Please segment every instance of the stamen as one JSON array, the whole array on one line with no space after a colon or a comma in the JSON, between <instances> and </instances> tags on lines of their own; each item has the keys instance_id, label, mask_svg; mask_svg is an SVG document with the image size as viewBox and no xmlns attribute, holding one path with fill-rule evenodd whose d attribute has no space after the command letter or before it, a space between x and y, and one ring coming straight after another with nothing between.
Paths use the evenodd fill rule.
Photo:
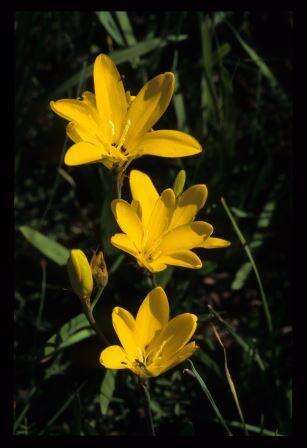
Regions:
<instances>
[{"instance_id":1,"label":"stamen","mask_svg":"<svg viewBox=\"0 0 307 448\"><path fill-rule=\"evenodd\" d=\"M114 121L109 120L109 124L111 128L112 134L113 137L115 134L115 126L113 122Z\"/></svg>"},{"instance_id":2,"label":"stamen","mask_svg":"<svg viewBox=\"0 0 307 448\"><path fill-rule=\"evenodd\" d=\"M126 124L123 132L118 145L117 148L119 150L120 150L124 143L129 129L131 125L131 120L128 120Z\"/></svg>"}]
</instances>

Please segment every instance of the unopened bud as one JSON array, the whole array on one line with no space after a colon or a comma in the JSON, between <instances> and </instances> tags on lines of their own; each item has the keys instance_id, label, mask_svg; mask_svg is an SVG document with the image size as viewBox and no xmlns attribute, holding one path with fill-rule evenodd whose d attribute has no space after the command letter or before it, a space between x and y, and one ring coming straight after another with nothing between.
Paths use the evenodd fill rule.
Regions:
<instances>
[{"instance_id":1,"label":"unopened bud","mask_svg":"<svg viewBox=\"0 0 307 448\"><path fill-rule=\"evenodd\" d=\"M68 260L67 267L71 285L74 291L79 297L81 299L89 299L91 295L93 288L93 278L91 268L89 264L86 256L81 250L77 249L70 250L70 256Z\"/></svg>"},{"instance_id":2,"label":"unopened bud","mask_svg":"<svg viewBox=\"0 0 307 448\"><path fill-rule=\"evenodd\" d=\"M108 273L102 250L94 253L91 260L90 265L92 272L93 277L97 286L101 287L105 287L108 282Z\"/></svg>"},{"instance_id":3,"label":"unopened bud","mask_svg":"<svg viewBox=\"0 0 307 448\"><path fill-rule=\"evenodd\" d=\"M178 173L174 182L174 186L173 187L176 198L177 197L181 194L184 188L186 179L186 174L185 170L180 170Z\"/></svg>"}]
</instances>

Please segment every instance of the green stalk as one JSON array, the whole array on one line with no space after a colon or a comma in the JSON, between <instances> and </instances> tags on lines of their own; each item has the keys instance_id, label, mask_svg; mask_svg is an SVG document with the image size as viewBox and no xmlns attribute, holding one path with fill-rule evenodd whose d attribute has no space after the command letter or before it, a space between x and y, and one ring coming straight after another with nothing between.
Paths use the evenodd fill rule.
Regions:
<instances>
[{"instance_id":1,"label":"green stalk","mask_svg":"<svg viewBox=\"0 0 307 448\"><path fill-rule=\"evenodd\" d=\"M273 328L271 314L268 305L262 282L260 276L259 272L252 254L247 242L244 237L237 224L234 217L229 208L224 198L222 196L221 202L228 216L239 239L242 245L253 268L258 284L262 301L264 311L269 332L271 333L273 332Z\"/></svg>"},{"instance_id":2,"label":"green stalk","mask_svg":"<svg viewBox=\"0 0 307 448\"><path fill-rule=\"evenodd\" d=\"M146 417L148 428L149 431L151 436L156 436L153 420L151 409L150 400L150 396L148 380L147 379L140 380L140 385L144 392L145 397L146 413Z\"/></svg>"}]
</instances>

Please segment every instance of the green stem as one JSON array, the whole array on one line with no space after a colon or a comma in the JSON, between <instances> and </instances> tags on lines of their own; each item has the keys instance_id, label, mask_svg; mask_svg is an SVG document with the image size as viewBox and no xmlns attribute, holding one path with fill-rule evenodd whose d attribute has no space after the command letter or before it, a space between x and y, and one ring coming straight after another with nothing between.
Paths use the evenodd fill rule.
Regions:
<instances>
[{"instance_id":1,"label":"green stem","mask_svg":"<svg viewBox=\"0 0 307 448\"><path fill-rule=\"evenodd\" d=\"M252 266L257 280L263 305L263 307L266 319L269 332L272 333L273 331L272 319L271 316L266 297L260 275L254 259L248 244L245 239L236 222L234 217L229 208L224 198L221 198L221 201L224 208L243 247Z\"/></svg>"},{"instance_id":2,"label":"green stem","mask_svg":"<svg viewBox=\"0 0 307 448\"><path fill-rule=\"evenodd\" d=\"M141 379L140 384L144 392L145 397L146 411L146 417L148 428L149 431L152 436L156 436L153 420L150 403L150 396L148 380L142 380Z\"/></svg>"},{"instance_id":3,"label":"green stem","mask_svg":"<svg viewBox=\"0 0 307 448\"><path fill-rule=\"evenodd\" d=\"M41 325L41 322L44 305L46 292L46 263L44 259L41 264L42 268L42 280L41 297L38 314L36 324L36 325L38 329Z\"/></svg>"},{"instance_id":4,"label":"green stem","mask_svg":"<svg viewBox=\"0 0 307 448\"><path fill-rule=\"evenodd\" d=\"M86 302L85 300L81 300L82 305L84 310L84 312L90 324L99 337L101 341L106 347L110 345L109 341L106 338L97 325L96 321L95 321L91 307L91 304Z\"/></svg>"},{"instance_id":5,"label":"green stem","mask_svg":"<svg viewBox=\"0 0 307 448\"><path fill-rule=\"evenodd\" d=\"M103 292L106 285L100 287L99 288L93 301L91 305L91 311L93 312L94 309Z\"/></svg>"}]
</instances>

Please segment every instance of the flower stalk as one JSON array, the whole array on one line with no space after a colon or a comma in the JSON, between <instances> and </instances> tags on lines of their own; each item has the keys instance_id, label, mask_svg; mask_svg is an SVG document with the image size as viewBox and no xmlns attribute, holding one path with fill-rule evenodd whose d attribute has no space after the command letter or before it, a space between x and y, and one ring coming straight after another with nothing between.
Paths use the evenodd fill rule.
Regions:
<instances>
[{"instance_id":1,"label":"flower stalk","mask_svg":"<svg viewBox=\"0 0 307 448\"><path fill-rule=\"evenodd\" d=\"M147 379L141 378L139 382L141 388L144 392L145 399L146 417L148 428L148 430L151 436L156 436L153 420L153 418L150 403L150 398L149 383Z\"/></svg>"}]
</instances>

